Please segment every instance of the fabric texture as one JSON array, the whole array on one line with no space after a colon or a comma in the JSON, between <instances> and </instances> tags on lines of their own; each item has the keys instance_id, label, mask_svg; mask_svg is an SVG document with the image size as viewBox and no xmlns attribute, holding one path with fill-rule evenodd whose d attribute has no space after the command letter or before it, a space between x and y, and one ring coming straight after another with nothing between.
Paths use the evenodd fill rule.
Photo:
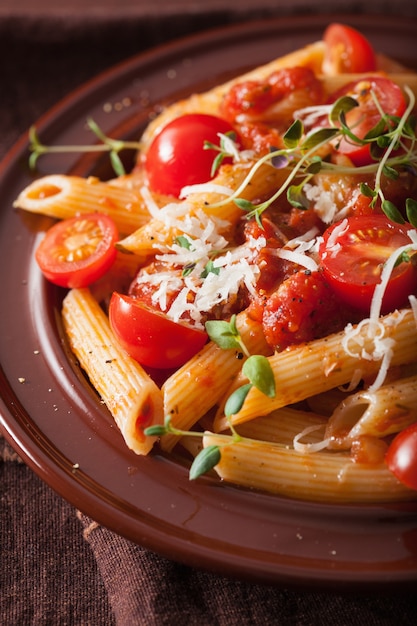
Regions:
<instances>
[{"instance_id":1,"label":"fabric texture","mask_svg":"<svg viewBox=\"0 0 417 626\"><path fill-rule=\"evenodd\" d=\"M270 624L294 626L338 625L367 626L412 625L417 613L417 593L366 596L286 589L234 580L170 561L111 532L76 510L39 479L19 458L9 445L0 436L0 624L6 626L159 626L175 624L186 626L262 626ZM398 4L392 2L323 2L318 9L315 0L292 0L248 2L235 0L208 2L187 1L137 2L106 0L87 3L56 3L46 0L33 4L6 0L0 8L0 158L37 118L66 94L102 70L132 55L161 43L193 32L250 18L286 14L296 11L398 12ZM416 0L402 0L401 10L404 15L417 16Z\"/></svg>"}]
</instances>

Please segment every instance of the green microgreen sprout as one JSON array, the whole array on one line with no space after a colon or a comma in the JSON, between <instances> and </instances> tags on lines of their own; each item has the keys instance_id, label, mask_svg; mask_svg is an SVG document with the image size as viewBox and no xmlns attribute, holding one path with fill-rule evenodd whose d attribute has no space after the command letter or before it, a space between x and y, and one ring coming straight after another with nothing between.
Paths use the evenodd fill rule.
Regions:
<instances>
[{"instance_id":1,"label":"green microgreen sprout","mask_svg":"<svg viewBox=\"0 0 417 626\"><path fill-rule=\"evenodd\" d=\"M125 174L125 169L119 155L120 152L127 149L134 150L141 150L141 143L136 141L128 141L112 139L103 133L103 132L93 119L87 118L87 127L94 133L101 143L94 145L80 145L48 146L41 143L36 129L33 125L29 131L29 149L31 153L29 160L29 166L34 170L40 156L53 153L76 153L99 152L108 152L113 169L116 175L121 176Z\"/></svg>"},{"instance_id":2,"label":"green microgreen sprout","mask_svg":"<svg viewBox=\"0 0 417 626\"><path fill-rule=\"evenodd\" d=\"M372 208L380 198L382 209L391 220L400 222L405 220L396 206L385 198L382 188L382 176L396 180L401 169L415 172L417 165L415 120L412 114L415 106L415 97L413 91L405 85L404 90L408 97L408 104L402 116L398 117L386 114L381 107L374 92L370 91L381 117L375 126L361 139L346 122L346 114L359 105L355 97L343 96L334 103L328 113L329 127L324 127L305 134L303 122L297 118L283 135L284 149L274 149L256 161L242 183L228 198L213 205L220 206L232 200L243 211L247 212L247 218L254 218L261 224L261 214L285 192L290 205L302 209L308 208L309 204L303 190L305 185L318 172L343 175L364 174L375 174L375 184L373 188L363 182L360 187L361 193L371 199ZM271 197L262 203L254 204L241 196L259 168L265 164L289 170L287 178ZM336 145L344 138L357 145L369 145L373 162L363 166L342 166L327 161L319 156L320 150L330 143ZM417 228L417 201L412 198L406 198L406 213L408 221ZM295 183L295 178L301 178L300 182ZM401 153L395 153L400 147Z\"/></svg>"},{"instance_id":3,"label":"green microgreen sprout","mask_svg":"<svg viewBox=\"0 0 417 626\"><path fill-rule=\"evenodd\" d=\"M236 324L236 315L232 315L230 321L220 320L210 320L206 322L205 327L210 339L220 347L225 350L235 349L241 352L249 358L250 354L242 339L241 335Z\"/></svg>"},{"instance_id":4,"label":"green microgreen sprout","mask_svg":"<svg viewBox=\"0 0 417 626\"><path fill-rule=\"evenodd\" d=\"M239 157L239 151L236 142L236 133L232 131L228 131L226 134L219 133L220 144L218 145L214 144L213 142L205 141L203 145L203 149L208 150L214 150L218 153L213 161L211 169L211 177L213 178L223 162L225 158L231 158L236 161Z\"/></svg>"},{"instance_id":5,"label":"green microgreen sprout","mask_svg":"<svg viewBox=\"0 0 417 626\"><path fill-rule=\"evenodd\" d=\"M232 315L230 321L218 320L207 321L205 325L208 334L211 340L221 348L227 350L234 349L240 350L247 358L243 365L242 370L243 375L248 378L249 382L242 387L238 388L229 398L226 404L227 408L225 411L226 416L230 416L238 412L242 406L247 394L252 387L256 387L261 392L269 397L274 397L276 392L274 375L270 364L267 358L262 355L250 355L249 351L244 343L236 324L236 315Z\"/></svg>"},{"instance_id":6,"label":"green microgreen sprout","mask_svg":"<svg viewBox=\"0 0 417 626\"><path fill-rule=\"evenodd\" d=\"M218 464L221 459L221 446L217 445L210 445L200 451L195 457L189 470L189 479L194 480L207 473L213 469ZM201 438L204 437L205 432L187 431L177 428L172 425L172 419L169 414L165 419L163 424L156 425L148 427L143 431L146 436L155 436L160 437L166 435L174 435L178 437L188 436ZM230 445L230 443L237 443L242 439L231 425L232 438L230 435L218 435L226 440L224 445Z\"/></svg>"}]
</instances>

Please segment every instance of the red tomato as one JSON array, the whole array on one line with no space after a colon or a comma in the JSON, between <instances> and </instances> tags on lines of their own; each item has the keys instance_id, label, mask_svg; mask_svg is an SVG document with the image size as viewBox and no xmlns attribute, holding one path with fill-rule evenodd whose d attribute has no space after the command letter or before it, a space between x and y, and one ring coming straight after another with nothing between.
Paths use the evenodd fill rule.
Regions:
<instances>
[{"instance_id":1,"label":"red tomato","mask_svg":"<svg viewBox=\"0 0 417 626\"><path fill-rule=\"evenodd\" d=\"M369 77L349 83L330 96L330 102L334 102L343 96L350 96L357 100L358 106L346 113L346 120L347 124L354 134L361 139L380 121L381 116L372 94L374 94L381 108L387 115L400 116L406 111L406 100L400 87L388 78L379 77ZM365 165L372 162L369 145L356 144L352 139L343 137L341 141L337 140L337 151L348 156L356 166Z\"/></svg>"},{"instance_id":2,"label":"red tomato","mask_svg":"<svg viewBox=\"0 0 417 626\"><path fill-rule=\"evenodd\" d=\"M323 39L326 45L326 51L323 67L326 72L330 74L345 73L358 73L371 72L377 69L376 57L372 46L368 40L359 32L353 28L339 23L331 23L324 32Z\"/></svg>"},{"instance_id":3,"label":"red tomato","mask_svg":"<svg viewBox=\"0 0 417 626\"><path fill-rule=\"evenodd\" d=\"M310 68L296 66L275 71L263 80L250 80L235 84L225 96L221 105L222 113L233 123L239 115L257 117L281 101L287 101L288 109L294 110L305 106L319 103L323 96L323 85Z\"/></svg>"},{"instance_id":4,"label":"red tomato","mask_svg":"<svg viewBox=\"0 0 417 626\"><path fill-rule=\"evenodd\" d=\"M218 146L220 142L219 133L223 134L235 132L233 128L226 120L212 115L202 114L189 114L177 118L168 123L154 139L145 157L145 168L151 189L162 194L178 197L183 186L207 182L212 178L211 173L213 162L218 152L211 149L204 149L205 140ZM231 160L225 159L225 163Z\"/></svg>"},{"instance_id":5,"label":"red tomato","mask_svg":"<svg viewBox=\"0 0 417 626\"><path fill-rule=\"evenodd\" d=\"M396 477L401 482L412 489L417 490L417 423L414 423L396 435L389 447L385 458L389 469Z\"/></svg>"},{"instance_id":6,"label":"red tomato","mask_svg":"<svg viewBox=\"0 0 417 626\"><path fill-rule=\"evenodd\" d=\"M296 272L285 279L273 294L266 299L263 311L262 324L265 337L269 345L276 350L281 350L290 345L313 340L343 328L346 322L339 302L325 281L321 273L302 270Z\"/></svg>"},{"instance_id":7,"label":"red tomato","mask_svg":"<svg viewBox=\"0 0 417 626\"><path fill-rule=\"evenodd\" d=\"M111 298L109 308L109 318L112 329L119 342L130 356L145 366L160 369L180 367L200 350L207 340L206 332L195 328L186 323L177 323L169 319L163 314L148 307L135 298L115 292Z\"/></svg>"},{"instance_id":8,"label":"red tomato","mask_svg":"<svg viewBox=\"0 0 417 626\"><path fill-rule=\"evenodd\" d=\"M325 232L319 250L320 263L325 277L335 292L343 302L363 312L369 312L375 287L380 281L383 265L395 250L411 242L407 232L413 227L409 224L396 224L383 215L374 215L350 216L346 221L346 228L342 228L343 221L330 226ZM386 313L406 304L408 295L414 293L417 285L417 273L413 263L402 262L394 269L383 298L381 312ZM341 228L339 235L336 231Z\"/></svg>"},{"instance_id":9,"label":"red tomato","mask_svg":"<svg viewBox=\"0 0 417 626\"><path fill-rule=\"evenodd\" d=\"M97 280L109 270L116 257L116 251L115 244L119 238L116 226L111 218L103 214L96 213L83 215L58 222L49 229L37 249L35 255L36 260L44 276L53 283L66 288L80 288L85 287Z\"/></svg>"}]
</instances>

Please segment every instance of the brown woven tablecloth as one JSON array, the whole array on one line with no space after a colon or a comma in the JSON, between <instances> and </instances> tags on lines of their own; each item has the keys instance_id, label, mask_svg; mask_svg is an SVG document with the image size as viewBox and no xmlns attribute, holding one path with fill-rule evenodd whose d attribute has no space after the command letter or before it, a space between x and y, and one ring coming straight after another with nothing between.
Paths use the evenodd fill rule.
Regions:
<instances>
[{"instance_id":1,"label":"brown woven tablecloth","mask_svg":"<svg viewBox=\"0 0 417 626\"><path fill-rule=\"evenodd\" d=\"M338 595L273 588L228 579L172 562L129 542L85 517L58 496L21 462L0 435L0 625L134 626L185 625L194 626L323 625L412 625L417 614L417 593L391 596ZM316 1L285 0L249 2L245 1L149 1L107 0L92 2L76 0L56 4L50 0L2 0L0 8L0 158L4 155L18 137L47 109L75 87L105 68L144 49L191 32L250 18L299 11L317 11ZM417 16L417 1L404 0L400 3L370 1L320 3L320 10L401 12L405 15Z\"/></svg>"}]
</instances>

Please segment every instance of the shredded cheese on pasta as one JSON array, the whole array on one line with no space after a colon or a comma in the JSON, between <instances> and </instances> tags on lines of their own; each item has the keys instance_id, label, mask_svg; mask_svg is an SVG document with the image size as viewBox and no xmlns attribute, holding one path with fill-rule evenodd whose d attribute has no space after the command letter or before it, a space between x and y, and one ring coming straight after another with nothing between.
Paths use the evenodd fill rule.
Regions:
<instances>
[{"instance_id":1,"label":"shredded cheese on pasta","mask_svg":"<svg viewBox=\"0 0 417 626\"><path fill-rule=\"evenodd\" d=\"M404 252L411 250L417 250L417 232L410 230L408 234L410 238L410 243L399 248L393 252L387 260L381 274L381 279L375 289L371 304L369 318L363 319L354 329L350 323L345 327L345 336L342 343L344 349L348 355L367 360L382 361L378 373L374 381L369 387L369 391L375 391L381 387L384 382L391 362L395 340L385 336L385 328L380 319L380 315L383 297L386 290L392 273L398 260ZM367 338L372 340L372 350L365 349L365 333ZM398 314L397 324L401 318L401 313Z\"/></svg>"}]
</instances>

